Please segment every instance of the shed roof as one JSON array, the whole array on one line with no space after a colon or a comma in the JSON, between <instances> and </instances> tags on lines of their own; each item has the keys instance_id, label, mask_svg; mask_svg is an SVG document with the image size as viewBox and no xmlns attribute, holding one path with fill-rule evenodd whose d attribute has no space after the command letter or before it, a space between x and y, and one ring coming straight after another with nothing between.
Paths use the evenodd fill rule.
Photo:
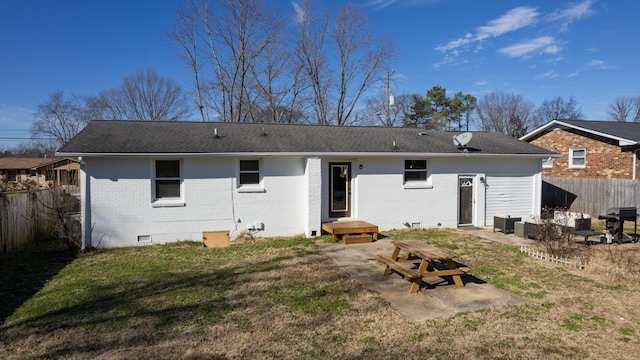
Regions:
<instances>
[{"instance_id":1,"label":"shed roof","mask_svg":"<svg viewBox=\"0 0 640 360\"><path fill-rule=\"evenodd\" d=\"M376 154L380 155L399 153L458 154L481 154L523 155L544 157L555 153L550 151L502 134L491 132L475 132L466 149L460 149L454 146L452 137L460 133L425 130L414 128L358 127L286 124L252 123L168 121L111 121L101 120L92 122L58 151L58 155L67 156L165 154L305 154Z\"/></svg>"}]
</instances>

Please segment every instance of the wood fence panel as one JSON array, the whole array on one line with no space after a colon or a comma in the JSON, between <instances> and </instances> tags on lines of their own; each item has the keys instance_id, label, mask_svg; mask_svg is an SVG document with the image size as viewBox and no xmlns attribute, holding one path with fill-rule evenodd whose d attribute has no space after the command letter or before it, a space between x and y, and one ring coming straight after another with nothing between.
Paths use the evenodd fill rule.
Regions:
<instances>
[{"instance_id":1,"label":"wood fence panel","mask_svg":"<svg viewBox=\"0 0 640 360\"><path fill-rule=\"evenodd\" d=\"M634 180L604 179L565 178L549 177L543 177L542 202L543 206L555 207L556 206L568 207L571 211L589 214L593 217L597 217L599 215L606 214L607 209L618 207L627 207L631 206L640 208L640 200L639 196L640 186L640 181Z\"/></svg>"},{"instance_id":2,"label":"wood fence panel","mask_svg":"<svg viewBox=\"0 0 640 360\"><path fill-rule=\"evenodd\" d=\"M33 240L38 235L54 231L56 223L56 211L47 205L53 203L57 191L53 189L2 197L0 199L0 252L4 253L25 243Z\"/></svg>"}]
</instances>

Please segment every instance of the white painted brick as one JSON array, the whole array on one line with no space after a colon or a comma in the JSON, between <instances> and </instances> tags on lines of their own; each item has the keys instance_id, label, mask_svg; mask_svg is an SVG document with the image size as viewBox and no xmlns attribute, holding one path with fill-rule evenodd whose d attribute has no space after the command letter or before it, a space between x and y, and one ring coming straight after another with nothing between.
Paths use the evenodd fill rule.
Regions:
<instances>
[{"instance_id":1,"label":"white painted brick","mask_svg":"<svg viewBox=\"0 0 640 360\"><path fill-rule=\"evenodd\" d=\"M491 176L496 174L532 177L533 187L528 205L534 215L540 200L540 159L442 158L428 159L431 188L409 189L403 186L404 158L376 158L322 159L318 157L301 158L268 156L261 159L264 192L238 192L236 178L237 158L189 157L182 159L183 194L185 207L152 207L152 159L141 157L85 158L88 180L87 213L83 220L85 224L85 234L90 231L91 245L105 247L136 246L138 235L151 235L154 243L187 240L201 241L201 232L228 230L233 238L249 226L258 223L264 223L264 229L255 235L267 237L320 234L322 221L333 220L328 217L329 182L322 180L328 178L328 163L332 161L352 161L353 217L377 224L381 230L403 228L405 223L419 223L424 227L457 227L458 195L458 174ZM476 180L477 209L484 212L486 189ZM481 226L493 218L483 213L473 219Z\"/></svg>"}]
</instances>

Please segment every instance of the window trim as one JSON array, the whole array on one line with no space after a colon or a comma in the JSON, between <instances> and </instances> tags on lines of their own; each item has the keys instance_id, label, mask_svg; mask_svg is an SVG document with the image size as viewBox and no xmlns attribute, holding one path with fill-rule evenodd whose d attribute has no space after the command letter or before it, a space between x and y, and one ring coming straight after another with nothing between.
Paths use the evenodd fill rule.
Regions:
<instances>
[{"instance_id":1,"label":"window trim","mask_svg":"<svg viewBox=\"0 0 640 360\"><path fill-rule=\"evenodd\" d=\"M403 173L402 171L403 179L403 188L408 189L420 189L433 188L431 181L431 175L429 169L429 163L430 163L428 159L403 159ZM407 169L407 161L425 161L425 169ZM425 180L411 180L407 181L406 176L407 172L420 173L425 172Z\"/></svg>"},{"instance_id":2,"label":"window trim","mask_svg":"<svg viewBox=\"0 0 640 360\"><path fill-rule=\"evenodd\" d=\"M573 147L569 149L569 168L584 168L586 167L586 163L587 153L586 147ZM577 151L583 151L585 156L581 157L583 160L583 164L575 164L574 162L575 158L574 153Z\"/></svg>"},{"instance_id":3,"label":"window trim","mask_svg":"<svg viewBox=\"0 0 640 360\"><path fill-rule=\"evenodd\" d=\"M185 206L184 197L184 178L183 159L169 158L155 158L151 160L151 203L152 207L174 207ZM179 188L180 196L176 197L164 197L158 198L156 191L156 180L179 180ZM178 161L179 177L156 177L156 173L157 161Z\"/></svg>"},{"instance_id":4,"label":"window trim","mask_svg":"<svg viewBox=\"0 0 640 360\"><path fill-rule=\"evenodd\" d=\"M236 186L238 192L265 192L263 180L264 181L263 171L264 173L263 164L263 159L259 158L238 158L236 162ZM249 183L245 184L241 183L241 174L251 174L256 172L258 175L258 183ZM241 170L241 163L244 161L258 161L258 170Z\"/></svg>"}]
</instances>

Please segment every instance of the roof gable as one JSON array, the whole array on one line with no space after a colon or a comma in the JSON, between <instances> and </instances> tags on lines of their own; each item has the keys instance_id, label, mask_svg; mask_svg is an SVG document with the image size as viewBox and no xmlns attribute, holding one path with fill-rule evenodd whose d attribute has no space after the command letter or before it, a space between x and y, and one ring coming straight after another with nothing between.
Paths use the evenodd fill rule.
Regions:
<instances>
[{"instance_id":1,"label":"roof gable","mask_svg":"<svg viewBox=\"0 0 640 360\"><path fill-rule=\"evenodd\" d=\"M250 153L269 154L302 153L307 154L383 153L478 154L523 154L545 156L554 153L523 141L497 133L489 132L476 132L465 151L454 146L452 136L459 133L425 130L414 128L356 127L284 124L213 122L135 121L100 121L92 122L68 143L57 152L65 156L107 155L164 154L246 154Z\"/></svg>"},{"instance_id":2,"label":"roof gable","mask_svg":"<svg viewBox=\"0 0 640 360\"><path fill-rule=\"evenodd\" d=\"M640 143L640 123L605 121L573 120L554 120L521 137L520 140L528 141L532 140L545 133L557 129L564 129L569 128L595 135L600 136L618 141L618 146L625 146L636 145Z\"/></svg>"}]
</instances>

